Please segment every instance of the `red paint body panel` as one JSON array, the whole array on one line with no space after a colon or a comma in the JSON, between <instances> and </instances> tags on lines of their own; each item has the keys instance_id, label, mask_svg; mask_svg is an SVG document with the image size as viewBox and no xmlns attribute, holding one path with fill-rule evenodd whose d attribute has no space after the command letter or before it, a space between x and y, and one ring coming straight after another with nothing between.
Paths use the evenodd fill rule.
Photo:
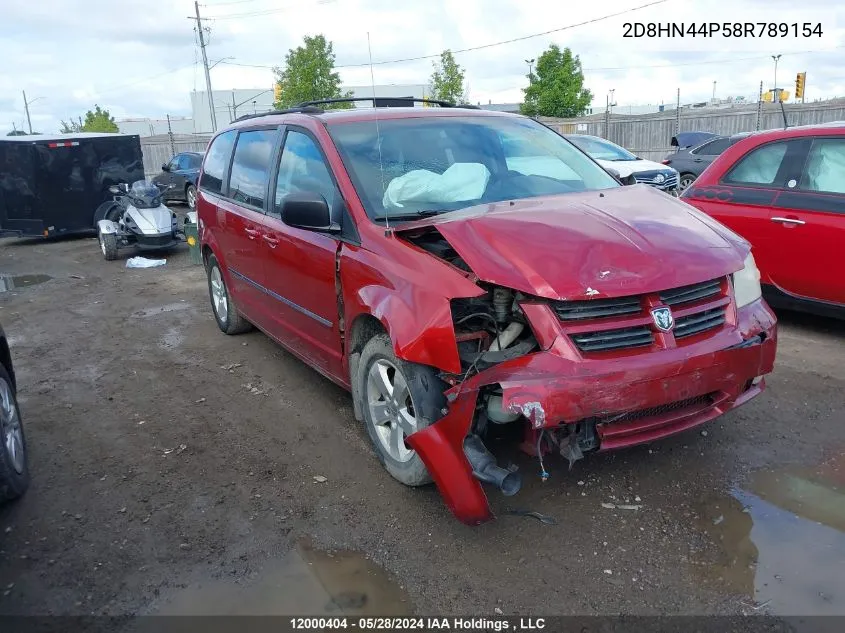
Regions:
<instances>
[{"instance_id":1,"label":"red paint body panel","mask_svg":"<svg viewBox=\"0 0 845 633\"><path fill-rule=\"evenodd\" d=\"M841 246L845 241L845 194L814 192L805 188L802 179L807 154L796 157L793 167L784 170L783 182L760 186L742 186L730 183L725 178L731 169L752 151L766 144L782 141L806 139L808 151L813 139L845 139L845 124L819 126L805 126L753 134L732 145L706 169L682 196L683 200L711 216L749 241L761 273L761 282L799 300L813 301L845 307L845 260L841 255Z\"/></svg>"},{"instance_id":2,"label":"red paint body panel","mask_svg":"<svg viewBox=\"0 0 845 633\"><path fill-rule=\"evenodd\" d=\"M635 185L611 190L520 200L480 206L402 225L397 231L403 234L425 226L433 226L443 235L477 276L482 280L550 299L572 300L617 297L677 287L732 273L742 268L746 243L694 209L646 185Z\"/></svg>"}]
</instances>

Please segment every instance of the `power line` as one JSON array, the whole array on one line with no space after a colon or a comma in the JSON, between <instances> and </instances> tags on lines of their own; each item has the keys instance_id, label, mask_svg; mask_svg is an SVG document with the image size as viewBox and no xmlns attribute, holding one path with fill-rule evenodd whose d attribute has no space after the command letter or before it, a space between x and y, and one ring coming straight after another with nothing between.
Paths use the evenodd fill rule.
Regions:
<instances>
[{"instance_id":1,"label":"power line","mask_svg":"<svg viewBox=\"0 0 845 633\"><path fill-rule=\"evenodd\" d=\"M233 1L222 2L210 4L201 4L202 7L212 8L220 6L235 5L247 3L255 1L256 0L231 0Z\"/></svg>"},{"instance_id":2,"label":"power line","mask_svg":"<svg viewBox=\"0 0 845 633\"><path fill-rule=\"evenodd\" d=\"M669 0L655 0L645 4L614 13L558 28L505 40L462 49L449 50L455 54L484 49L539 37L591 24L667 2ZM441 53L413 57L389 60L375 61L371 65L383 65L439 58ZM371 63L363 63L335 65L334 68L348 68L370 66ZM231 63L230 65L261 68L275 68L267 65ZM319 0L318 3L334 2L336 0ZM274 9L275 13L282 9Z\"/></svg>"},{"instance_id":3,"label":"power line","mask_svg":"<svg viewBox=\"0 0 845 633\"><path fill-rule=\"evenodd\" d=\"M231 14L213 15L210 16L206 19L213 20L218 20L264 16L289 11L298 7L289 6L287 7L240 13ZM317 0L314 4L318 5L329 4L337 1L335 0Z\"/></svg>"}]
</instances>

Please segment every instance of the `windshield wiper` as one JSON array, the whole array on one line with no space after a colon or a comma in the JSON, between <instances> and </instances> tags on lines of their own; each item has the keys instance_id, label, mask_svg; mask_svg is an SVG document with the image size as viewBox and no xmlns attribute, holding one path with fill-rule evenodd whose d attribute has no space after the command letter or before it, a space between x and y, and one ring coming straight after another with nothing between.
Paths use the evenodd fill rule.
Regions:
<instances>
[{"instance_id":1,"label":"windshield wiper","mask_svg":"<svg viewBox=\"0 0 845 633\"><path fill-rule=\"evenodd\" d=\"M410 213L399 213L395 214L391 213L377 218L379 220L395 220L410 219L430 217L449 212L449 210L441 209L429 209L425 210L422 210Z\"/></svg>"}]
</instances>

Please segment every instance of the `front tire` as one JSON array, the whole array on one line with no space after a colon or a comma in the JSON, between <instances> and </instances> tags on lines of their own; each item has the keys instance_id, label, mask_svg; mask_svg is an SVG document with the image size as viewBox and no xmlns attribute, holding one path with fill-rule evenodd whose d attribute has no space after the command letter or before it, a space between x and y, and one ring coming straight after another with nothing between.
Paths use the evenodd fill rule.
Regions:
<instances>
[{"instance_id":1,"label":"front tire","mask_svg":"<svg viewBox=\"0 0 845 633\"><path fill-rule=\"evenodd\" d=\"M13 384L5 367L0 364L0 501L12 500L22 495L28 487L30 479L24 430Z\"/></svg>"},{"instance_id":2,"label":"front tire","mask_svg":"<svg viewBox=\"0 0 845 633\"><path fill-rule=\"evenodd\" d=\"M224 279L223 273L215 256L210 254L207 264L207 270L209 293L214 316L219 328L226 334L231 335L243 333L252 329L252 325L243 317L232 300Z\"/></svg>"},{"instance_id":3,"label":"front tire","mask_svg":"<svg viewBox=\"0 0 845 633\"><path fill-rule=\"evenodd\" d=\"M197 192L195 187L193 184L189 184L186 189L185 196L186 194L186 201L187 205L191 211L196 210Z\"/></svg>"},{"instance_id":4,"label":"front tire","mask_svg":"<svg viewBox=\"0 0 845 633\"><path fill-rule=\"evenodd\" d=\"M379 334L370 339L362 351L357 378L365 425L381 462L395 479L408 486L419 486L432 482L431 477L419 455L405 444L405 437L423 429L442 417L442 411L446 404L444 393L445 386L433 368L399 359L394 355L391 340L387 334Z\"/></svg>"},{"instance_id":5,"label":"front tire","mask_svg":"<svg viewBox=\"0 0 845 633\"><path fill-rule=\"evenodd\" d=\"M108 234L98 230L98 238L101 250L105 259L105 260L112 261L117 259L118 255L118 249L117 236L114 234Z\"/></svg>"}]
</instances>

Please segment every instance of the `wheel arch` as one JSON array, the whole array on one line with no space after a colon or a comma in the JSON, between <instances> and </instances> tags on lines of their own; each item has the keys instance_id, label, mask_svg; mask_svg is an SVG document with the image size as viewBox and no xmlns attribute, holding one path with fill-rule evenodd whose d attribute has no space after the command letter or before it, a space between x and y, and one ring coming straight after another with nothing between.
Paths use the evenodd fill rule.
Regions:
<instances>
[{"instance_id":1,"label":"wheel arch","mask_svg":"<svg viewBox=\"0 0 845 633\"><path fill-rule=\"evenodd\" d=\"M4 335L0 339L0 362L7 372L12 382L12 387L16 392L16 380L12 362L10 348Z\"/></svg>"}]
</instances>

